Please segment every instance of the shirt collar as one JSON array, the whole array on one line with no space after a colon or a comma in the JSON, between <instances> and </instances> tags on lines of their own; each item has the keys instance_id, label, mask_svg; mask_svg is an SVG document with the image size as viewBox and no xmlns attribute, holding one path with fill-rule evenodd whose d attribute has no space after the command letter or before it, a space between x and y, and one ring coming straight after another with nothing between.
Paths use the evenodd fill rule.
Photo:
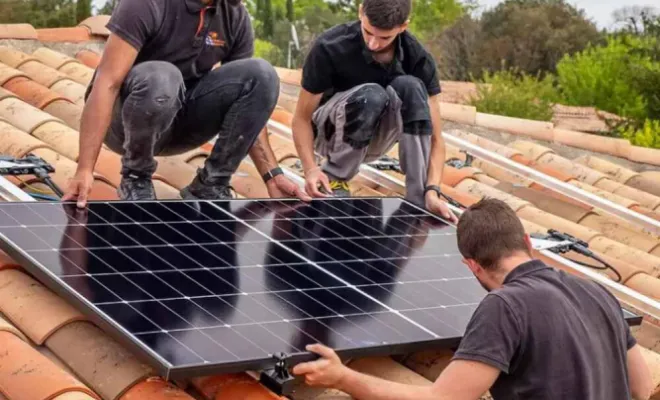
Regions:
<instances>
[{"instance_id":1,"label":"shirt collar","mask_svg":"<svg viewBox=\"0 0 660 400\"><path fill-rule=\"evenodd\" d=\"M205 2L202 0L184 0L184 1L189 12L194 13L199 13L203 8L208 7L216 7L217 3L217 0L207 0L209 1Z\"/></svg>"},{"instance_id":2,"label":"shirt collar","mask_svg":"<svg viewBox=\"0 0 660 400\"><path fill-rule=\"evenodd\" d=\"M376 62L372 54L368 49L364 41L361 29L361 24L358 20L357 28L358 26L358 38L360 41L362 50L362 54L364 58L367 63L374 63ZM402 40L401 38L402 34L398 34L394 41L395 49L395 56L393 62L399 64L403 62L404 58L404 54Z\"/></svg>"},{"instance_id":3,"label":"shirt collar","mask_svg":"<svg viewBox=\"0 0 660 400\"><path fill-rule=\"evenodd\" d=\"M547 269L552 269L548 266L542 261L537 259L532 260L521 264L511 271L504 279L503 284L506 284L517 278L542 270Z\"/></svg>"}]
</instances>

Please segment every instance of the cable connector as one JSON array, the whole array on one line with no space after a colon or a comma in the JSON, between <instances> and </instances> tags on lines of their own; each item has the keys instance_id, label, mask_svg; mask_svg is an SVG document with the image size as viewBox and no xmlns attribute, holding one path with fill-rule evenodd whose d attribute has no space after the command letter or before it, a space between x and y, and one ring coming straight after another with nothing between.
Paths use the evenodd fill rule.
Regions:
<instances>
[{"instance_id":1,"label":"cable connector","mask_svg":"<svg viewBox=\"0 0 660 400\"><path fill-rule=\"evenodd\" d=\"M394 171L399 173L403 173L402 169L401 169L399 160L386 155L381 157L377 160L366 164L379 170L386 171Z\"/></svg>"},{"instance_id":2,"label":"cable connector","mask_svg":"<svg viewBox=\"0 0 660 400\"><path fill-rule=\"evenodd\" d=\"M595 260L602 264L602 266L593 265L574 260L571 260L575 263L586 267L601 270L605 270L610 269L617 277L616 282L621 282L622 278L619 272L613 267L588 248L590 244L569 234L558 231L550 228L547 235L532 235L532 237L548 240L554 240L567 243L550 248L549 250L557 254L563 254L572 251Z\"/></svg>"}]
</instances>

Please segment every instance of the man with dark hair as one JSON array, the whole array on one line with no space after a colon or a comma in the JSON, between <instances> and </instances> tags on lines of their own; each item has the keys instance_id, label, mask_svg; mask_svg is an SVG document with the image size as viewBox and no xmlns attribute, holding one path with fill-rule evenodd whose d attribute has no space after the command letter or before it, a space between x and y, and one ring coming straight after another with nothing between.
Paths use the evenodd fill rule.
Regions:
<instances>
[{"instance_id":1,"label":"man with dark hair","mask_svg":"<svg viewBox=\"0 0 660 400\"><path fill-rule=\"evenodd\" d=\"M359 6L359 20L330 28L317 38L310 50L303 67L301 88L292 126L294 141L304 170L306 192L313 197L350 196L349 182L359 171L360 165L378 159L399 142L399 159L406 178L406 198L449 220L457 220L440 196L445 153L438 97L441 90L434 60L414 36L406 31L411 8L411 0L366 0ZM314 151L327 159L322 167L317 165Z\"/></svg>"},{"instance_id":2,"label":"man with dark hair","mask_svg":"<svg viewBox=\"0 0 660 400\"><path fill-rule=\"evenodd\" d=\"M310 345L307 350L320 354L322 359L294 366L293 374L304 375L308 385L333 387L361 400L476 400L489 390L495 400L514 400L518 399L647 400L653 388L650 372L624 318L618 301L604 288L598 284L552 268L533 258L531 242L515 212L500 200L486 199L475 204L462 215L458 224L458 246L466 264L488 293L477 308L450 363L431 386L416 386L394 383L356 372L343 365L334 351L320 344Z\"/></svg>"},{"instance_id":3,"label":"man with dark hair","mask_svg":"<svg viewBox=\"0 0 660 400\"><path fill-rule=\"evenodd\" d=\"M253 58L254 40L250 16L240 0L122 0L114 10L107 27L111 33L105 46L103 56L85 96L86 100L80 128L80 146L77 172L63 197L64 201L77 199L80 207L85 206L93 181L92 174L103 143L122 156L121 181L117 192L122 200L148 200L156 198L152 178L158 164L154 157L180 154L199 147L215 137L216 141L210 154L192 182L180 192L184 199L219 199L232 197L229 180L248 153L262 175L271 197L295 196L309 198L281 173L269 143L265 125L276 105L279 92L279 79L273 67L267 61Z\"/></svg>"}]
</instances>

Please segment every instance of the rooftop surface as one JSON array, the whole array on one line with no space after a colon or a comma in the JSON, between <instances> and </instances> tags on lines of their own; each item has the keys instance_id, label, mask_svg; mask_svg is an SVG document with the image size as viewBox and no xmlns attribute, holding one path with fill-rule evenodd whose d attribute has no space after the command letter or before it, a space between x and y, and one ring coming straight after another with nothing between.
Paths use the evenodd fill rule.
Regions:
<instances>
[{"instance_id":1,"label":"rooftop surface","mask_svg":"<svg viewBox=\"0 0 660 400\"><path fill-rule=\"evenodd\" d=\"M247 373L205 377L169 383L28 273L9 257L0 254L0 349L0 399L18 400L149 399L277 399ZM107 16L94 17L73 28L35 29L28 24L0 25L0 154L22 157L30 152L47 160L57 169L51 178L63 188L75 171L84 91L102 54ZM463 90L473 90L469 84L444 82L445 94L442 107L446 133L465 140L651 218L660 221L660 155L584 134L593 127L576 123L568 129L560 124L543 124L480 114L463 104ZM660 301L660 237L622 219L613 218L602 210L576 201L511 172L476 158L471 166L445 166L444 191L466 206L485 196L501 198L515 209L529 233L544 233L549 228L561 230L588 242L591 249L615 266L626 288ZM430 384L450 361L451 351L430 350L404 356L348 360L353 369L400 382ZM155 183L159 199L178 198L178 190L187 185L210 151L210 144L180 156L160 158ZM120 166L119 156L104 148L98 160L91 200L116 200ZM660 399L660 324L649 317L634 331L651 366L657 388L653 399ZM298 87L299 72L279 69L282 85L280 105L271 118L289 127ZM231 182L240 197L269 197L255 167L247 159ZM271 142L281 165L301 173L290 135L270 132ZM351 184L355 196L403 194L403 190L384 188L360 175ZM294 399L348 399L347 395L333 391L312 389L300 385ZM11 180L26 192L48 195L50 188L28 176ZM448 145L447 158L464 162L465 154ZM579 256L570 253L565 256L584 262ZM401 180L401 174L386 172ZM615 274L603 272L611 280ZM395 149L389 155L398 157Z\"/></svg>"}]
</instances>

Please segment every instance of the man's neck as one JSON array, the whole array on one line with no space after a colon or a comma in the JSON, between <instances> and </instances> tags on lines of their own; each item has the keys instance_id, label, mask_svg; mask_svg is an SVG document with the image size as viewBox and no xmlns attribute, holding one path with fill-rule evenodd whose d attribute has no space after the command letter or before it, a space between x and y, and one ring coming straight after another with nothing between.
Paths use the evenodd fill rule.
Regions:
<instances>
[{"instance_id":1,"label":"man's neck","mask_svg":"<svg viewBox=\"0 0 660 400\"><path fill-rule=\"evenodd\" d=\"M524 254L518 254L502 259L499 263L499 267L493 279L497 280L498 286L502 285L508 274L520 265L533 260L529 255L522 253Z\"/></svg>"}]
</instances>

